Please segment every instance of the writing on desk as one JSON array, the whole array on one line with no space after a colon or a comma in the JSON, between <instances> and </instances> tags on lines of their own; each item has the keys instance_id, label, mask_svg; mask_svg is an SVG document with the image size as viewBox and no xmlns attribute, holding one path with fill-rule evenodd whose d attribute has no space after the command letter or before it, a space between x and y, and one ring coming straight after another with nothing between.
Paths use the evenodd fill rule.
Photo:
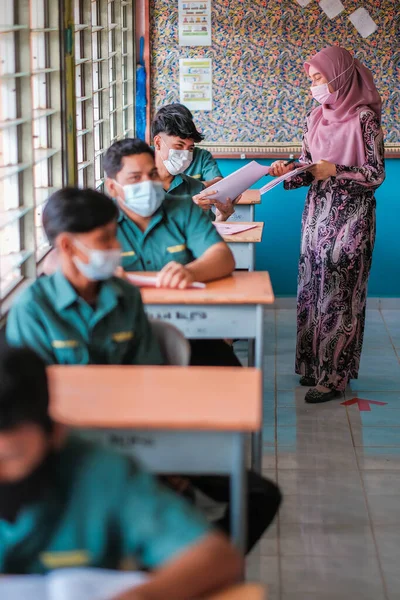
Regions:
<instances>
[{"instance_id":1,"label":"writing on desk","mask_svg":"<svg viewBox=\"0 0 400 600\"><path fill-rule=\"evenodd\" d=\"M120 448L130 448L134 446L150 446L154 445L154 440L140 436L136 434L124 433L114 433L114 432L108 435L108 441L113 447L117 446Z\"/></svg>"},{"instance_id":2,"label":"writing on desk","mask_svg":"<svg viewBox=\"0 0 400 600\"><path fill-rule=\"evenodd\" d=\"M184 311L178 310L175 312L170 311L166 312L158 311L154 312L149 310L149 316L154 319L164 320L164 321L176 319L177 320L185 320L193 322L196 321L207 319L208 317L207 313L202 311Z\"/></svg>"}]
</instances>

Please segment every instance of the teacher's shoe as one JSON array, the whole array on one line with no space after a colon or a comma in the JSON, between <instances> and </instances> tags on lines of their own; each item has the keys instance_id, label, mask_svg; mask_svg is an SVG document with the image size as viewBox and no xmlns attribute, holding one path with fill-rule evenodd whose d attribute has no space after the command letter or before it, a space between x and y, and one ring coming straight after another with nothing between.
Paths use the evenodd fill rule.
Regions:
<instances>
[{"instance_id":1,"label":"teacher's shoe","mask_svg":"<svg viewBox=\"0 0 400 600\"><path fill-rule=\"evenodd\" d=\"M332 390L328 392L322 392L315 389L310 389L305 396L305 402L313 404L321 403L329 401L341 396L342 394L341 392L336 390Z\"/></svg>"},{"instance_id":2,"label":"teacher's shoe","mask_svg":"<svg viewBox=\"0 0 400 600\"><path fill-rule=\"evenodd\" d=\"M315 379L311 377L303 376L302 376L299 381L299 382L301 386L310 387L315 387L317 383Z\"/></svg>"}]
</instances>

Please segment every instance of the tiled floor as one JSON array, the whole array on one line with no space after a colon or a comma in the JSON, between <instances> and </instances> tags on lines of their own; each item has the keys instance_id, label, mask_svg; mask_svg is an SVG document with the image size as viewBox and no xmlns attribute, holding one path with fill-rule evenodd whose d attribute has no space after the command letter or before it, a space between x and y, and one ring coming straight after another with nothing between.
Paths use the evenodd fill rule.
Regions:
<instances>
[{"instance_id":1,"label":"tiled floor","mask_svg":"<svg viewBox=\"0 0 400 600\"><path fill-rule=\"evenodd\" d=\"M248 559L248 578L268 583L271 600L400 600L400 311L369 311L360 374L346 392L346 400L356 397L388 403L383 406L372 404L370 412L360 412L356 405L346 407L341 405L342 399L317 406L304 404L305 389L298 386L298 378L293 374L296 322L295 310L267 311L266 324L264 453L263 472L279 483L284 495L284 502L278 519Z\"/></svg>"}]
</instances>

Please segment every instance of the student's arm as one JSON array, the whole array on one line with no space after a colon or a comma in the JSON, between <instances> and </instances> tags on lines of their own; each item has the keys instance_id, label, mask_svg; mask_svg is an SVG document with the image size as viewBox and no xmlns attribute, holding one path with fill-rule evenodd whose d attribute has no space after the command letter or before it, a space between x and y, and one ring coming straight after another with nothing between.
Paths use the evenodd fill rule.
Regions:
<instances>
[{"instance_id":1,"label":"student's arm","mask_svg":"<svg viewBox=\"0 0 400 600\"><path fill-rule=\"evenodd\" d=\"M203 597L226 586L236 583L243 573L243 560L239 554L222 534L210 533L200 541L167 563L155 572L148 582L120 596L115 600L165 600L169 598L176 600L188 600Z\"/></svg>"},{"instance_id":2,"label":"student's arm","mask_svg":"<svg viewBox=\"0 0 400 600\"><path fill-rule=\"evenodd\" d=\"M148 582L127 594L120 596L118 600L186 600L197 598L237 581L243 571L243 559L224 536L213 531L200 513L183 499L164 487L151 475L138 469L128 482L126 489L121 490L123 501L119 512L122 540L126 554L137 557L144 566L151 570L153 574Z\"/></svg>"}]
</instances>

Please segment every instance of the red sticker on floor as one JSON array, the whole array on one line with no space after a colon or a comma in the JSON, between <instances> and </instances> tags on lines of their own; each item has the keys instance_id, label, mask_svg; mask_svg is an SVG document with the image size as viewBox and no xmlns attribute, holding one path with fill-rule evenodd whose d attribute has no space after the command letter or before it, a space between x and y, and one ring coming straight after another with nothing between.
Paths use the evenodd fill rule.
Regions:
<instances>
[{"instance_id":1,"label":"red sticker on floor","mask_svg":"<svg viewBox=\"0 0 400 600\"><path fill-rule=\"evenodd\" d=\"M341 403L342 405L347 406L358 404L359 411L371 411L371 404L380 406L387 405L387 403L378 401L368 400L360 398L354 398L352 399L351 399Z\"/></svg>"}]
</instances>

